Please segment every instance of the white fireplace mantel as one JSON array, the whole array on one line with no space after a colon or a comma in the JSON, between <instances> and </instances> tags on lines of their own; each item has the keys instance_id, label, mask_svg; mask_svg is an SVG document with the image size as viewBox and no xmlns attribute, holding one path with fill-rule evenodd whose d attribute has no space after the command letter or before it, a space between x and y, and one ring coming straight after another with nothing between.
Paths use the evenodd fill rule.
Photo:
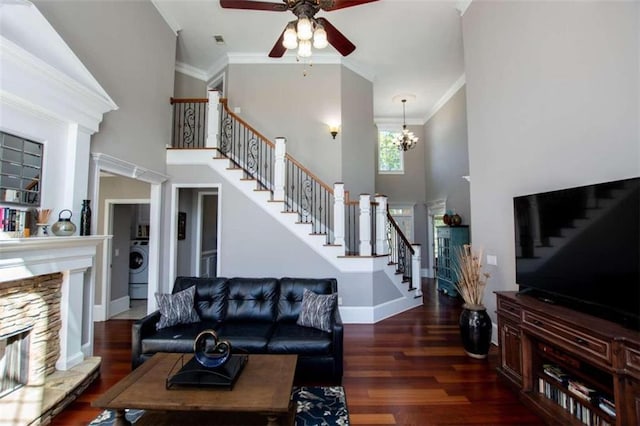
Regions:
<instances>
[{"instance_id":1,"label":"white fireplace mantel","mask_svg":"<svg viewBox=\"0 0 640 426\"><path fill-rule=\"evenodd\" d=\"M25 279L41 275L59 272L63 273L60 304L62 327L60 333L60 357L55 365L58 370L67 370L83 361L85 357L93 356L93 329L92 306L94 298L95 278L94 266L97 246L112 236L71 236L61 237L22 238L0 240L0 287L6 282Z\"/></svg>"}]
</instances>

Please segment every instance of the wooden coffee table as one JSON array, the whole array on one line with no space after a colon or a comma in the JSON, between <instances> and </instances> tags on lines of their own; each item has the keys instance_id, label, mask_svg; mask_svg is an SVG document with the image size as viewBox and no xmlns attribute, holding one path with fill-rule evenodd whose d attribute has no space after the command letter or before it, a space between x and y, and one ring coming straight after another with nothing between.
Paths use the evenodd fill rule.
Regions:
<instances>
[{"instance_id":1,"label":"wooden coffee table","mask_svg":"<svg viewBox=\"0 0 640 426\"><path fill-rule=\"evenodd\" d=\"M93 402L91 406L116 410L118 414L116 424L129 424L124 417L124 410L128 408L144 409L145 413L134 426L155 425L175 425L186 424L190 426L201 425L235 424L250 425L293 425L295 413L291 399L291 393L297 360L297 355L249 355L249 359L232 390L221 388L194 388L166 389L165 382L175 364L183 355L187 361L191 355L186 354L158 353L120 381L99 398Z\"/></svg>"}]
</instances>

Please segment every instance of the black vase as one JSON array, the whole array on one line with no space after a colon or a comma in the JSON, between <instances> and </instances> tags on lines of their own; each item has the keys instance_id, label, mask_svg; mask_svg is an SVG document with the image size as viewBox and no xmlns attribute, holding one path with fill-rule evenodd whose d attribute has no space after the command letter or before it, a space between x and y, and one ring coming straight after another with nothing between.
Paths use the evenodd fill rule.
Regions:
<instances>
[{"instance_id":1,"label":"black vase","mask_svg":"<svg viewBox=\"0 0 640 426\"><path fill-rule=\"evenodd\" d=\"M460 332L463 345L465 352L471 357L479 359L484 359L488 355L491 340L492 330L492 321L484 306L480 305L470 305L464 304L459 320Z\"/></svg>"},{"instance_id":2,"label":"black vase","mask_svg":"<svg viewBox=\"0 0 640 426\"><path fill-rule=\"evenodd\" d=\"M81 215L80 222L80 235L85 236L90 235L91 225L91 217L90 200L83 200L82 205Z\"/></svg>"}]
</instances>

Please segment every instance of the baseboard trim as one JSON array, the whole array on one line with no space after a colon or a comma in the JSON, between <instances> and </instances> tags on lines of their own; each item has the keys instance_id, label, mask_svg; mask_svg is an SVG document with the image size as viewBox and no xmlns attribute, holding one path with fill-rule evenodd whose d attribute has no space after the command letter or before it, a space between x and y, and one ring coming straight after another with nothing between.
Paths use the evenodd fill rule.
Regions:
<instances>
[{"instance_id":1,"label":"baseboard trim","mask_svg":"<svg viewBox=\"0 0 640 426\"><path fill-rule=\"evenodd\" d=\"M109 310L110 318L116 315L125 311L129 310L130 306L130 298L128 295L115 300L114 300L109 303Z\"/></svg>"},{"instance_id":2,"label":"baseboard trim","mask_svg":"<svg viewBox=\"0 0 640 426\"><path fill-rule=\"evenodd\" d=\"M102 322L107 320L106 315L105 309L104 305L100 304L101 305L94 305L93 308L93 321L96 322Z\"/></svg>"},{"instance_id":3,"label":"baseboard trim","mask_svg":"<svg viewBox=\"0 0 640 426\"><path fill-rule=\"evenodd\" d=\"M339 307L340 312L343 323L348 324L373 324L408 310L423 305L422 297L402 297L397 299L380 304L372 307L344 306Z\"/></svg>"}]
</instances>

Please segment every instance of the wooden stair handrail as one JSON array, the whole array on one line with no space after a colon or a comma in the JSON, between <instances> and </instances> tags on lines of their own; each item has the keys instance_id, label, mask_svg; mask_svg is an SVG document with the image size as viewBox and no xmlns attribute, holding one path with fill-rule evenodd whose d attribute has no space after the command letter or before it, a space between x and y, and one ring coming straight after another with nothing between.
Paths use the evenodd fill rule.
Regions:
<instances>
[{"instance_id":1,"label":"wooden stair handrail","mask_svg":"<svg viewBox=\"0 0 640 426\"><path fill-rule=\"evenodd\" d=\"M415 254L415 251L410 242L409 242L404 234L398 225L395 220L387 210L387 218L396 231L398 235L400 235L401 238L404 243L409 249L412 255Z\"/></svg>"},{"instance_id":2,"label":"wooden stair handrail","mask_svg":"<svg viewBox=\"0 0 640 426\"><path fill-rule=\"evenodd\" d=\"M309 170L289 154L285 154L286 158L307 174L310 177L316 181L322 187L329 193L333 195L334 193L333 189L325 183Z\"/></svg>"},{"instance_id":3,"label":"wooden stair handrail","mask_svg":"<svg viewBox=\"0 0 640 426\"><path fill-rule=\"evenodd\" d=\"M220 98L220 102L223 106L227 113L262 139L269 145L275 148L275 144L251 126L245 121L234 113L230 111L228 107L227 98ZM286 158L307 174L310 177L316 181L326 190L333 195L333 188L326 184L308 169L290 155L286 154Z\"/></svg>"},{"instance_id":4,"label":"wooden stair handrail","mask_svg":"<svg viewBox=\"0 0 640 426\"><path fill-rule=\"evenodd\" d=\"M170 103L171 105L175 104L184 103L208 103L208 99L204 98L175 98L171 97L170 99Z\"/></svg>"},{"instance_id":5,"label":"wooden stair handrail","mask_svg":"<svg viewBox=\"0 0 640 426\"><path fill-rule=\"evenodd\" d=\"M275 143L270 140L265 136L256 130L244 120L231 111L230 111L228 107L227 98L220 98L219 102L222 104L226 112L237 121L247 128L256 135L260 138L268 145L273 148L275 148Z\"/></svg>"}]
</instances>

